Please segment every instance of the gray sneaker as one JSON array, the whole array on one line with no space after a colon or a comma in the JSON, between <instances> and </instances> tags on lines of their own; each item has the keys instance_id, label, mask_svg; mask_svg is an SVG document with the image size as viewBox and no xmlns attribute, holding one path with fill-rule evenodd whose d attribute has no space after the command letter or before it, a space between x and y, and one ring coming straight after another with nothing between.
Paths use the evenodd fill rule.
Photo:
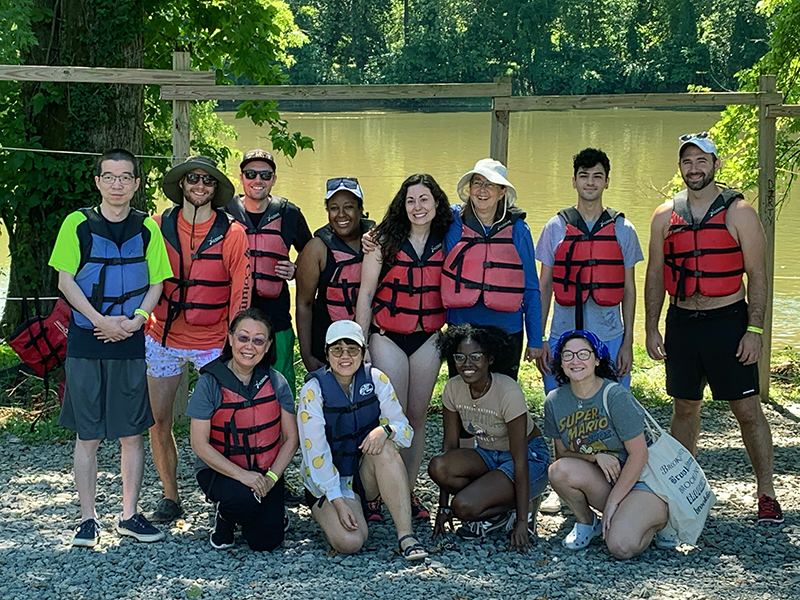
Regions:
<instances>
[{"instance_id":1,"label":"gray sneaker","mask_svg":"<svg viewBox=\"0 0 800 600\"><path fill-rule=\"evenodd\" d=\"M133 515L130 519L123 520L121 514L117 526L117 531L120 535L131 536L141 542L155 542L164 540L166 534L153 526L142 514L138 513Z\"/></svg>"},{"instance_id":2,"label":"gray sneaker","mask_svg":"<svg viewBox=\"0 0 800 600\"><path fill-rule=\"evenodd\" d=\"M102 528L101 524L95 518L91 518L83 521L76 530L76 532L72 540L72 545L82 547L94 547L99 541L99 534Z\"/></svg>"},{"instance_id":3,"label":"gray sneaker","mask_svg":"<svg viewBox=\"0 0 800 600\"><path fill-rule=\"evenodd\" d=\"M147 516L148 520L155 523L169 523L181 516L184 512L181 506L173 500L166 498L162 498L157 505L156 509Z\"/></svg>"}]
</instances>

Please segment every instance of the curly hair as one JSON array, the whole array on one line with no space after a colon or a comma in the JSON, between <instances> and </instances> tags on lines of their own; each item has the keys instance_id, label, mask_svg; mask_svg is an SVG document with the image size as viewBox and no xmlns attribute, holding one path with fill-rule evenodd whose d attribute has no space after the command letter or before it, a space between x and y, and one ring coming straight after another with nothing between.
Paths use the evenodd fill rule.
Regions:
<instances>
[{"instance_id":1,"label":"curly hair","mask_svg":"<svg viewBox=\"0 0 800 600\"><path fill-rule=\"evenodd\" d=\"M436 210L434 218L431 224L431 234L437 237L443 238L454 218L449 203L447 196L432 176L428 174L420 173L409 176L403 183L390 204L382 221L375 228L373 237L381 245L383 264L390 267L396 259L397 254L408 237L411 227L406 210L406 198L409 187L416 185L422 185L428 188L436 204Z\"/></svg>"},{"instance_id":2,"label":"curly hair","mask_svg":"<svg viewBox=\"0 0 800 600\"><path fill-rule=\"evenodd\" d=\"M507 333L499 327L490 325L486 326L480 326L467 323L462 325L450 325L445 331L441 332L436 344L441 360L447 360L455 354L460 344L471 340L478 344L483 352L494 358L489 367L490 372L503 372L512 362L512 355L513 349Z\"/></svg>"},{"instance_id":3,"label":"curly hair","mask_svg":"<svg viewBox=\"0 0 800 600\"><path fill-rule=\"evenodd\" d=\"M587 342L591 346L595 356L598 356L598 350L592 342L578 331L574 331L561 339L550 364L551 370L557 381L560 386L566 385L570 381L563 368L561 356L564 347L567 342L573 339L581 339ZM616 366L610 355L607 353L600 361L594 372L596 376L614 381L618 381L617 371Z\"/></svg>"},{"instance_id":4,"label":"curly hair","mask_svg":"<svg viewBox=\"0 0 800 600\"><path fill-rule=\"evenodd\" d=\"M244 320L248 319L256 321L266 326L268 333L268 339L270 343L270 347L259 363L259 366L264 366L271 367L277 362L277 353L275 341L275 334L274 327L270 318L257 308L251 307L237 313L230 325L229 333L234 333L239 324ZM220 356L225 361L232 359L232 348L226 335L226 341Z\"/></svg>"},{"instance_id":5,"label":"curly hair","mask_svg":"<svg viewBox=\"0 0 800 600\"><path fill-rule=\"evenodd\" d=\"M573 157L573 175L576 176L580 168L589 169L599 164L604 168L607 179L610 173L610 162L606 153L599 149L591 148L586 148Z\"/></svg>"}]
</instances>

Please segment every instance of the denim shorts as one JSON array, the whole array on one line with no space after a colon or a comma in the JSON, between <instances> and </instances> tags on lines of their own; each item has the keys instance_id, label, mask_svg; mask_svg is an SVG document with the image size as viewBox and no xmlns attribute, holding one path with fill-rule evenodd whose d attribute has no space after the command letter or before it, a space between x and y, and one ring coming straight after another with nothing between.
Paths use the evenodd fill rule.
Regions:
<instances>
[{"instance_id":1,"label":"denim shorts","mask_svg":"<svg viewBox=\"0 0 800 600\"><path fill-rule=\"evenodd\" d=\"M547 474L550 461L549 452L544 437L538 436L529 441L527 445L527 451L530 491L530 498L534 498L543 492L548 482ZM485 449L478 446L475 449L484 461L489 470L500 470L506 474L513 483L514 479L514 463L511 452Z\"/></svg>"}]
</instances>

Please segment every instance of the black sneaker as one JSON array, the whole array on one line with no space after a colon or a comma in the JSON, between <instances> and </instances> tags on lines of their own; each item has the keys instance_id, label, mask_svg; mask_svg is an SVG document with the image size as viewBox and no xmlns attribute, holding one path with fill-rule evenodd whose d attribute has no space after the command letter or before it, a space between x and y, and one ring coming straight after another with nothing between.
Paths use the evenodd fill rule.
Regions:
<instances>
[{"instance_id":1,"label":"black sneaker","mask_svg":"<svg viewBox=\"0 0 800 600\"><path fill-rule=\"evenodd\" d=\"M222 518L217 507L215 514L215 523L210 536L210 542L213 548L220 550L232 548L235 544L234 535L235 532L234 525Z\"/></svg>"},{"instance_id":2,"label":"black sneaker","mask_svg":"<svg viewBox=\"0 0 800 600\"><path fill-rule=\"evenodd\" d=\"M508 514L504 513L489 520L481 521L464 522L456 531L456 535L462 539L467 540L472 540L484 537L489 533L504 527L508 519Z\"/></svg>"},{"instance_id":3,"label":"black sneaker","mask_svg":"<svg viewBox=\"0 0 800 600\"><path fill-rule=\"evenodd\" d=\"M181 506L173 500L166 498L162 498L157 505L156 509L148 515L148 520L155 523L169 523L178 517L180 517L184 512Z\"/></svg>"},{"instance_id":4,"label":"black sneaker","mask_svg":"<svg viewBox=\"0 0 800 600\"><path fill-rule=\"evenodd\" d=\"M290 523L288 510L285 506L284 508L283 525L284 533L288 532L288 531L290 527Z\"/></svg>"},{"instance_id":5,"label":"black sneaker","mask_svg":"<svg viewBox=\"0 0 800 600\"><path fill-rule=\"evenodd\" d=\"M99 541L99 533L102 528L100 523L95 518L91 518L83 521L76 530L76 532L72 540L72 546L89 547L94 547Z\"/></svg>"},{"instance_id":6,"label":"black sneaker","mask_svg":"<svg viewBox=\"0 0 800 600\"><path fill-rule=\"evenodd\" d=\"M284 490L284 502L285 506L292 507L296 507L300 505L305 499L304 495L302 496L297 493L286 483Z\"/></svg>"},{"instance_id":7,"label":"black sneaker","mask_svg":"<svg viewBox=\"0 0 800 600\"><path fill-rule=\"evenodd\" d=\"M131 536L141 542L154 542L161 541L165 538L165 534L161 531L153 526L142 514L138 513L133 515L130 519L124 520L120 517L117 526L117 531L120 535Z\"/></svg>"}]
</instances>

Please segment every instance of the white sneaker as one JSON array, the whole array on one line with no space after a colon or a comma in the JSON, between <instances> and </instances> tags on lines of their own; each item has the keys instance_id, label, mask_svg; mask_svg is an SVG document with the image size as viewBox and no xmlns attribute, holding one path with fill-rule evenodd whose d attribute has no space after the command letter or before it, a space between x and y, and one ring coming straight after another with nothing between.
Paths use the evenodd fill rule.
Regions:
<instances>
[{"instance_id":1,"label":"white sneaker","mask_svg":"<svg viewBox=\"0 0 800 600\"><path fill-rule=\"evenodd\" d=\"M551 491L541 503L538 511L544 514L555 514L560 512L562 508L562 502L556 491Z\"/></svg>"},{"instance_id":2,"label":"white sneaker","mask_svg":"<svg viewBox=\"0 0 800 600\"><path fill-rule=\"evenodd\" d=\"M602 521L593 513L593 522L591 525L578 523L576 522L573 528L567 536L562 541L562 545L569 549L575 550L584 548L589 545L592 539L602 534Z\"/></svg>"}]
</instances>

